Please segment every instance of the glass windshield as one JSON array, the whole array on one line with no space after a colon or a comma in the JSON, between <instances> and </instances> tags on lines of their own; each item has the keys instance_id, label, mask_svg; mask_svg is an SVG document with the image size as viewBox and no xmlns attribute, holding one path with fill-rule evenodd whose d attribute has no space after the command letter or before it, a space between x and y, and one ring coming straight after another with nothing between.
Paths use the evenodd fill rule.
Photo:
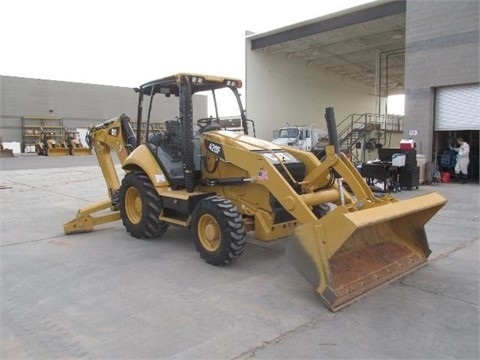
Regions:
<instances>
[{"instance_id":1,"label":"glass windshield","mask_svg":"<svg viewBox=\"0 0 480 360\"><path fill-rule=\"evenodd\" d=\"M279 132L279 138L296 138L298 135L298 129L294 128L291 128L287 129L281 129Z\"/></svg>"},{"instance_id":2,"label":"glass windshield","mask_svg":"<svg viewBox=\"0 0 480 360\"><path fill-rule=\"evenodd\" d=\"M195 93L193 100L194 110L196 102L207 102L207 116L202 116L202 114L194 112L193 117L194 122L206 117L218 122L223 128L230 130L239 130L243 131L243 128L241 124L241 118L240 109L234 92L229 88L215 89L215 95L210 91L199 92Z\"/></svg>"},{"instance_id":3,"label":"glass windshield","mask_svg":"<svg viewBox=\"0 0 480 360\"><path fill-rule=\"evenodd\" d=\"M208 99L208 116L215 118L225 118L240 117L240 110L238 106L237 100L233 91L229 88L215 89L216 108L213 94L209 91L197 93L195 94L207 95Z\"/></svg>"},{"instance_id":4,"label":"glass windshield","mask_svg":"<svg viewBox=\"0 0 480 360\"><path fill-rule=\"evenodd\" d=\"M241 120L240 109L234 92L229 88L215 89L216 107L213 95L211 90L196 92L192 97L193 112L192 116L194 132L200 127L197 123L201 119L203 127L207 125L209 120L214 122L220 124L222 128L235 131L243 131ZM154 133L158 130L164 130L164 125L165 121L176 121L179 115L178 111L180 103L178 96L165 97L160 94L154 96L150 109L150 102L151 98L148 95L145 99L146 109L143 116L142 130L146 131L146 121L150 117L149 133Z\"/></svg>"}]
</instances>

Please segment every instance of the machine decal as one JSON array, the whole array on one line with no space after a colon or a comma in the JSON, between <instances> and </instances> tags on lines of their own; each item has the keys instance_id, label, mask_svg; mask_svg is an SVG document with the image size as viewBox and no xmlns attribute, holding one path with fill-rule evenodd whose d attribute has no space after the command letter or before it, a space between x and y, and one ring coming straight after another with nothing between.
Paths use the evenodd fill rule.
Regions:
<instances>
[{"instance_id":1,"label":"machine decal","mask_svg":"<svg viewBox=\"0 0 480 360\"><path fill-rule=\"evenodd\" d=\"M115 128L111 128L108 132L109 135L112 136L117 137L119 134L119 128L117 127L113 127Z\"/></svg>"},{"instance_id":2,"label":"machine decal","mask_svg":"<svg viewBox=\"0 0 480 360\"><path fill-rule=\"evenodd\" d=\"M222 146L221 145L210 141L206 141L206 146L208 150L209 151L221 158L224 159L225 159L225 157Z\"/></svg>"},{"instance_id":3,"label":"machine decal","mask_svg":"<svg viewBox=\"0 0 480 360\"><path fill-rule=\"evenodd\" d=\"M165 182L165 175L163 174L156 174L155 177L156 181L159 182Z\"/></svg>"},{"instance_id":4,"label":"machine decal","mask_svg":"<svg viewBox=\"0 0 480 360\"><path fill-rule=\"evenodd\" d=\"M268 174L267 170L266 170L262 168L261 168L258 174L258 179L262 181L267 180L268 180Z\"/></svg>"}]
</instances>

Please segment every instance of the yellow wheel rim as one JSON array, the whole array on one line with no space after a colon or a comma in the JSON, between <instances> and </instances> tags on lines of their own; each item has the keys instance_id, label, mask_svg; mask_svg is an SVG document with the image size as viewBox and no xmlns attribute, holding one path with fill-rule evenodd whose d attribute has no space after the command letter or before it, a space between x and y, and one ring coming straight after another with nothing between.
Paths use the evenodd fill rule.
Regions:
<instances>
[{"instance_id":1,"label":"yellow wheel rim","mask_svg":"<svg viewBox=\"0 0 480 360\"><path fill-rule=\"evenodd\" d=\"M142 200L140 194L136 188L132 187L127 189L125 196L125 209L127 216L129 220L132 224L137 224L141 221L142 215Z\"/></svg>"},{"instance_id":2,"label":"yellow wheel rim","mask_svg":"<svg viewBox=\"0 0 480 360\"><path fill-rule=\"evenodd\" d=\"M197 230L199 239L202 245L207 251L214 252L219 248L221 236L220 227L218 223L214 217L208 214L203 214L199 220Z\"/></svg>"}]
</instances>

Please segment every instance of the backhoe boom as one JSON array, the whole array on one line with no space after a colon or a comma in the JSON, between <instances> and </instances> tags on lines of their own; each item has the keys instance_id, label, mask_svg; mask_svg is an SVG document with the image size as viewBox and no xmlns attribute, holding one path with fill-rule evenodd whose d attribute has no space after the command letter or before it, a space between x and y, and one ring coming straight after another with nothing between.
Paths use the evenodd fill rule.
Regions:
<instances>
[{"instance_id":1,"label":"backhoe boom","mask_svg":"<svg viewBox=\"0 0 480 360\"><path fill-rule=\"evenodd\" d=\"M88 135L89 140L89 144L95 151L107 188L109 198L86 206L78 210L76 218L64 224L64 230L67 234L92 231L96 225L112 222L120 219L120 214L118 210L118 195L120 183L112 156L112 150L117 156L122 165L128 156L133 150L136 144L136 139L128 117L124 115L122 115L91 128ZM110 207L111 213L96 216L92 216L92 214L108 209Z\"/></svg>"}]
</instances>

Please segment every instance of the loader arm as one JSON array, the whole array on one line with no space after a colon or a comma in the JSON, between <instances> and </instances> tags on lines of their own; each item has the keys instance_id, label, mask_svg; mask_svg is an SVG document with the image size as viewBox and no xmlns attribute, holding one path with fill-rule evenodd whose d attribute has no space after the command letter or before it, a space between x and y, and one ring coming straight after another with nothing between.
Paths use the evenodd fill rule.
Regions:
<instances>
[{"instance_id":1,"label":"loader arm","mask_svg":"<svg viewBox=\"0 0 480 360\"><path fill-rule=\"evenodd\" d=\"M311 153L286 147L276 146L268 142L225 131L213 132L206 135L206 144L219 144L222 148L222 156L225 161L246 171L253 184L264 187L295 219L297 223L304 224L315 221L317 217L312 210L313 206L319 205L331 202L340 204L341 195L338 186L334 185L326 189L322 188L331 181L331 170L333 169L352 180L353 185L356 190L363 198L372 201L374 197L370 190L353 166L334 153L333 149L329 149L330 156L323 164ZM299 181L294 180L293 176L287 168L289 162L293 159L298 159L305 165L307 174L303 180ZM247 196L238 200L243 206L250 207L251 202ZM353 204L354 200L346 191L343 195L346 204ZM221 177L222 165L217 176ZM259 174L261 173L268 174L267 178Z\"/></svg>"},{"instance_id":2,"label":"loader arm","mask_svg":"<svg viewBox=\"0 0 480 360\"><path fill-rule=\"evenodd\" d=\"M111 222L121 219L117 208L120 183L112 156L112 150L116 155L122 165L128 156L136 146L136 138L133 130L130 124L130 120L125 114L92 127L88 135L89 139L89 144L95 151L107 188L108 198L93 204L86 206L78 210L76 218L64 224L64 230L67 234L92 231L95 225ZM110 208L111 212L106 214L94 217L93 214L107 209Z\"/></svg>"}]
</instances>

